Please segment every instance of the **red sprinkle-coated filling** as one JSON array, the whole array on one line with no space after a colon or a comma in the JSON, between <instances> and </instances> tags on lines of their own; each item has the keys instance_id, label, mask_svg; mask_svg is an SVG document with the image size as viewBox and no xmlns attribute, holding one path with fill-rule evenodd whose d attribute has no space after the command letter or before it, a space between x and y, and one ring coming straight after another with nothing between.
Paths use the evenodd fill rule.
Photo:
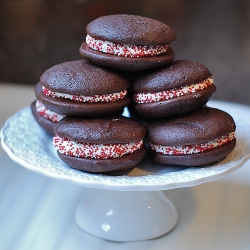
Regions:
<instances>
[{"instance_id":1,"label":"red sprinkle-coated filling","mask_svg":"<svg viewBox=\"0 0 250 250\"><path fill-rule=\"evenodd\" d=\"M167 155L182 155L193 154L202 152L213 149L227 143L231 141L235 138L235 132L232 132L225 136L223 136L217 139L210 141L206 143L194 145L178 146L164 146L160 145L150 144L151 149L159 153Z\"/></svg>"},{"instance_id":2,"label":"red sprinkle-coated filling","mask_svg":"<svg viewBox=\"0 0 250 250\"><path fill-rule=\"evenodd\" d=\"M136 142L120 144L98 144L88 143L76 142L71 140L67 138L61 138L57 135L56 134L53 138L53 143L58 151L62 154L68 155L69 156L83 158L102 159L117 158L122 157L122 156L127 154L131 154L137 150L139 150L143 145L143 140Z\"/></svg>"},{"instance_id":3,"label":"red sprinkle-coated filling","mask_svg":"<svg viewBox=\"0 0 250 250\"><path fill-rule=\"evenodd\" d=\"M51 121L56 123L60 121L64 116L65 115L61 115L54 112L50 110L46 107L44 105L40 100L36 100L35 106L36 108L36 110L39 114L40 115L45 118Z\"/></svg>"},{"instance_id":4,"label":"red sprinkle-coated filling","mask_svg":"<svg viewBox=\"0 0 250 250\"><path fill-rule=\"evenodd\" d=\"M189 94L202 90L212 85L213 84L213 80L212 78L208 78L208 79L202 81L198 83L186 86L180 88L176 88L164 91L158 92L144 93L140 93L134 94L134 99L136 103L150 103L162 101L170 99Z\"/></svg>"},{"instance_id":5,"label":"red sprinkle-coated filling","mask_svg":"<svg viewBox=\"0 0 250 250\"><path fill-rule=\"evenodd\" d=\"M86 42L89 47L94 50L96 50L102 52L106 54L110 54L125 57L129 57L133 58L138 57L143 57L156 56L161 55L166 53L168 49L168 45L159 45L155 46L151 45L143 46L127 44L115 43L109 41L105 41L99 40L94 38L87 34L86 38Z\"/></svg>"},{"instance_id":6,"label":"red sprinkle-coated filling","mask_svg":"<svg viewBox=\"0 0 250 250\"><path fill-rule=\"evenodd\" d=\"M54 97L52 98L57 98L68 99L75 102L86 102L90 103L105 102L111 102L116 101L125 97L127 93L127 90L124 90L120 92L102 95L85 96L83 95L72 95L58 92L52 91L43 86L42 89L43 89L43 93L47 96Z\"/></svg>"}]
</instances>

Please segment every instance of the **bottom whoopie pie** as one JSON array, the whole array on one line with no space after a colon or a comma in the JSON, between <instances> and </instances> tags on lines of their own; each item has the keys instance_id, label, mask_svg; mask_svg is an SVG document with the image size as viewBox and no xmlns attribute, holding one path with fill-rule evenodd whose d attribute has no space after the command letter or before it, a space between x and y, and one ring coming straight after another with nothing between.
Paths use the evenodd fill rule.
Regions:
<instances>
[{"instance_id":1,"label":"bottom whoopie pie","mask_svg":"<svg viewBox=\"0 0 250 250\"><path fill-rule=\"evenodd\" d=\"M171 165L192 166L202 166L221 161L233 150L236 144L235 132L236 126L232 117L225 112L214 108L204 107L196 111L189 114L171 118L172 119L162 119L152 124L148 127L150 147L153 153L154 161L161 164Z\"/></svg>"},{"instance_id":2,"label":"bottom whoopie pie","mask_svg":"<svg viewBox=\"0 0 250 250\"><path fill-rule=\"evenodd\" d=\"M143 140L146 133L146 128L138 122L130 118L119 115L105 118L93 118L71 117L67 116L58 122L54 129L55 136L53 138L53 143L57 150L59 158L72 168L94 173L103 173L129 169L134 167L142 160L146 153L146 149L143 143Z\"/></svg>"},{"instance_id":3,"label":"bottom whoopie pie","mask_svg":"<svg viewBox=\"0 0 250 250\"><path fill-rule=\"evenodd\" d=\"M52 111L45 106L39 99L38 99L33 102L31 104L31 110L34 117L37 122L44 130L50 134L54 135L54 130L53 132L54 127L57 123L59 121L66 116L64 115L62 115ZM37 83L35 87L35 93L37 97L37 98L41 95L42 91L42 87L41 84Z\"/></svg>"}]
</instances>

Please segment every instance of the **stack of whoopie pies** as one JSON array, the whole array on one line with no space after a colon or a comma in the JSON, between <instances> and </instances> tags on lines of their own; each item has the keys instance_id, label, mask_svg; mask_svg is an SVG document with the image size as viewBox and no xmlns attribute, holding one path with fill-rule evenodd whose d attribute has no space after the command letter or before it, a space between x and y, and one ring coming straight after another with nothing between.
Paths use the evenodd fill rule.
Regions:
<instances>
[{"instance_id":1,"label":"stack of whoopie pies","mask_svg":"<svg viewBox=\"0 0 250 250\"><path fill-rule=\"evenodd\" d=\"M175 32L167 25L159 21L144 17L132 15L111 15L101 17L89 23L86 28L87 33L86 40L80 47L81 60L67 62L54 66L43 73L35 89L37 100L31 104L32 112L38 124L53 136L53 142L61 159L72 168L78 169L89 172L100 173L130 169L137 165L144 157L148 149L153 160L158 163L165 165L201 166L220 161L232 151L236 144L235 133L235 123L231 116L223 111L205 106L208 101L216 90L212 75L206 67L200 63L183 60L174 60L174 52L169 45L176 40ZM126 106L132 115L126 118L122 113ZM145 147L145 140L149 146Z\"/></svg>"}]
</instances>

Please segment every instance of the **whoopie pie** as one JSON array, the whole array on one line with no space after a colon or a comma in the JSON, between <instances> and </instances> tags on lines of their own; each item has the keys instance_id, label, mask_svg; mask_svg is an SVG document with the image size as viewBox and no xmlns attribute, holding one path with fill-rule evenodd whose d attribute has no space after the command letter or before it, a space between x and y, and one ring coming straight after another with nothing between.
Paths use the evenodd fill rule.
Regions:
<instances>
[{"instance_id":1,"label":"whoopie pie","mask_svg":"<svg viewBox=\"0 0 250 250\"><path fill-rule=\"evenodd\" d=\"M40 83L42 86L42 92L38 99L50 110L59 114L65 115L84 116L105 116L123 112L124 107L128 105L130 101L127 95L127 90L130 84L128 80L121 74L116 71L102 68L91 63L84 59L84 60L71 61L56 65L44 72L40 78Z\"/></svg>"},{"instance_id":2,"label":"whoopie pie","mask_svg":"<svg viewBox=\"0 0 250 250\"><path fill-rule=\"evenodd\" d=\"M178 115L179 114L183 114L194 111L206 104L216 90L212 75L208 69L202 64L198 62L193 62L185 60L177 60L169 65L162 68L149 71L139 75L135 80L132 89L134 101L133 107L134 111L143 116L155 118Z\"/></svg>"},{"instance_id":3,"label":"whoopie pie","mask_svg":"<svg viewBox=\"0 0 250 250\"><path fill-rule=\"evenodd\" d=\"M53 138L53 143L57 150L59 157L68 165L73 168L94 173L102 173L128 169L132 168L142 160L146 152L143 140L146 133L146 128L138 122L130 118L120 115L115 115L117 116L98 118L94 117L90 118L76 117L67 116L58 122L54 129L55 135Z\"/></svg>"},{"instance_id":4,"label":"whoopie pie","mask_svg":"<svg viewBox=\"0 0 250 250\"><path fill-rule=\"evenodd\" d=\"M50 134L54 135L54 131L53 130L56 123L64 117L64 115L61 115L54 112L50 110L46 107L44 105L39 99L36 99L35 101L31 103L31 110L34 117L37 122L44 130ZM39 83L37 83L35 87L35 93L37 97L40 97L42 93L42 85Z\"/></svg>"},{"instance_id":5,"label":"whoopie pie","mask_svg":"<svg viewBox=\"0 0 250 250\"><path fill-rule=\"evenodd\" d=\"M102 16L94 20L87 25L86 30L87 33L86 42L82 43L79 50L81 55L96 64L107 67L128 71L139 71L162 66L168 64L173 61L175 52L168 46L176 40L176 34L169 26L157 20L145 17L134 15L118 14L114 15Z\"/></svg>"},{"instance_id":6,"label":"whoopie pie","mask_svg":"<svg viewBox=\"0 0 250 250\"><path fill-rule=\"evenodd\" d=\"M227 113L218 109L206 107L202 107L202 108L192 113L166 119L166 118L157 121L148 126L150 147L153 153L153 157L155 162L168 165L195 166L201 166L217 162L223 160L234 148L236 144L235 132L236 126L232 117Z\"/></svg>"}]
</instances>

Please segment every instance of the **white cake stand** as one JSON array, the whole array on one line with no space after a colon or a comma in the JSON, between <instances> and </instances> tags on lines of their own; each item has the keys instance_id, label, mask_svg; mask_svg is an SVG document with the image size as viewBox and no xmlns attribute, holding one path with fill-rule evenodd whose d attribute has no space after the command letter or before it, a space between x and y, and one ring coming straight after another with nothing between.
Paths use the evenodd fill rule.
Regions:
<instances>
[{"instance_id":1,"label":"white cake stand","mask_svg":"<svg viewBox=\"0 0 250 250\"><path fill-rule=\"evenodd\" d=\"M59 159L52 144L52 137L45 132L38 126L31 113L30 107L21 110L7 121L1 132L1 143L3 148L8 154L10 158L19 164L32 171L54 178L71 182L87 187L89 191L83 198L76 210L76 220L78 224L82 229L91 234L104 239L115 241L135 241L155 238L167 233L175 227L178 217L175 207L162 190L165 190L192 186L215 180L241 167L250 157L250 116L246 111L238 109L234 104L219 102L210 102L210 106L213 106L225 110L232 115L235 120L237 127L236 131L237 145L233 152L229 155L221 162L217 164L200 168L162 167L151 162L150 159L146 159L129 173L122 173L118 176L95 174L90 174L70 168Z\"/></svg>"}]
</instances>

